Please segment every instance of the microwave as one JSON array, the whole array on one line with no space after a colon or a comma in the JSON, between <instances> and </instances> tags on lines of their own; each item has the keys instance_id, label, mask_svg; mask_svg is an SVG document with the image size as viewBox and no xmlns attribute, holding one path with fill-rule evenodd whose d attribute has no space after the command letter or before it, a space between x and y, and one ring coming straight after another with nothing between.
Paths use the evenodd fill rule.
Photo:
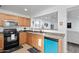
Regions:
<instances>
[{"instance_id":1,"label":"microwave","mask_svg":"<svg viewBox=\"0 0 79 59\"><path fill-rule=\"evenodd\" d=\"M18 23L14 21L10 20L8 21L4 21L4 27L13 27L18 26Z\"/></svg>"}]
</instances>

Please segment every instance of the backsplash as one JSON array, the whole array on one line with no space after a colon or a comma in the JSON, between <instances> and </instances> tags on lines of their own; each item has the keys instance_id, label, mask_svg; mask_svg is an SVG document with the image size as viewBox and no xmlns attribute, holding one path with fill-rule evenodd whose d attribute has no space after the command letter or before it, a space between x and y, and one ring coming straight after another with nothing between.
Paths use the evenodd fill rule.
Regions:
<instances>
[{"instance_id":1,"label":"backsplash","mask_svg":"<svg viewBox=\"0 0 79 59\"><path fill-rule=\"evenodd\" d=\"M58 24L57 26L57 22L50 21L46 20L38 19L32 19L31 26L33 28L45 29L48 30L46 29L51 30L57 30Z\"/></svg>"}]
</instances>

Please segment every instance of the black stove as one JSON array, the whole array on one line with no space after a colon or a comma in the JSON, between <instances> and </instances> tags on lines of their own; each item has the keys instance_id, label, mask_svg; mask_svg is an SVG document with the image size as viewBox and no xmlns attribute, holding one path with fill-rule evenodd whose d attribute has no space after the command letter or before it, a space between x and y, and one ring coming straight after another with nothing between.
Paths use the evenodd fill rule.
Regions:
<instances>
[{"instance_id":1,"label":"black stove","mask_svg":"<svg viewBox=\"0 0 79 59\"><path fill-rule=\"evenodd\" d=\"M4 33L3 31L4 35L4 50L8 50L19 46L19 31L18 33L16 29L4 29Z\"/></svg>"}]
</instances>

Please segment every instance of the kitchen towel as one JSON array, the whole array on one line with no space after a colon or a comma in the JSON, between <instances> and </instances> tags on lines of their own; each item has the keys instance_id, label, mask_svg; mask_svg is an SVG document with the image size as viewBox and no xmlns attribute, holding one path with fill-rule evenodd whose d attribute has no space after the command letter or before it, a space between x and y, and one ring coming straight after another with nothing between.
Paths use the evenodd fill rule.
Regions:
<instances>
[{"instance_id":1,"label":"kitchen towel","mask_svg":"<svg viewBox=\"0 0 79 59\"><path fill-rule=\"evenodd\" d=\"M11 40L15 40L16 38L15 39L15 34L11 34Z\"/></svg>"}]
</instances>

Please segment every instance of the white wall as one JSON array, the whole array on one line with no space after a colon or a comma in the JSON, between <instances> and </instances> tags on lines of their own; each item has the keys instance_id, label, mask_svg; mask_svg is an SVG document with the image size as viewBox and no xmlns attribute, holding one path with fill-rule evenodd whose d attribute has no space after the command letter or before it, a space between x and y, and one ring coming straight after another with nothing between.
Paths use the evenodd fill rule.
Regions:
<instances>
[{"instance_id":1,"label":"white wall","mask_svg":"<svg viewBox=\"0 0 79 59\"><path fill-rule=\"evenodd\" d=\"M72 31L74 31L79 32L79 18L77 17L72 17L68 18L68 21L66 22L71 22L72 24L72 28L67 30Z\"/></svg>"},{"instance_id":2,"label":"white wall","mask_svg":"<svg viewBox=\"0 0 79 59\"><path fill-rule=\"evenodd\" d=\"M67 31L67 41L70 42L74 43L79 44L79 32L75 31Z\"/></svg>"},{"instance_id":3,"label":"white wall","mask_svg":"<svg viewBox=\"0 0 79 59\"><path fill-rule=\"evenodd\" d=\"M36 22L39 21L41 26L37 27L40 28L41 28L41 27L44 23L48 23L49 24L48 28L45 29L50 29L50 27L51 29L50 24L53 24L54 25L54 29L52 30L58 29L58 20L56 19L34 19L33 17L32 21ZM33 24L31 24L32 26L30 27L36 28Z\"/></svg>"},{"instance_id":4,"label":"white wall","mask_svg":"<svg viewBox=\"0 0 79 59\"><path fill-rule=\"evenodd\" d=\"M67 29L67 41L70 42L74 43L79 44L79 18L77 17L70 17L69 19L68 17L68 22L71 22L72 24L72 28L71 29Z\"/></svg>"}]
</instances>

